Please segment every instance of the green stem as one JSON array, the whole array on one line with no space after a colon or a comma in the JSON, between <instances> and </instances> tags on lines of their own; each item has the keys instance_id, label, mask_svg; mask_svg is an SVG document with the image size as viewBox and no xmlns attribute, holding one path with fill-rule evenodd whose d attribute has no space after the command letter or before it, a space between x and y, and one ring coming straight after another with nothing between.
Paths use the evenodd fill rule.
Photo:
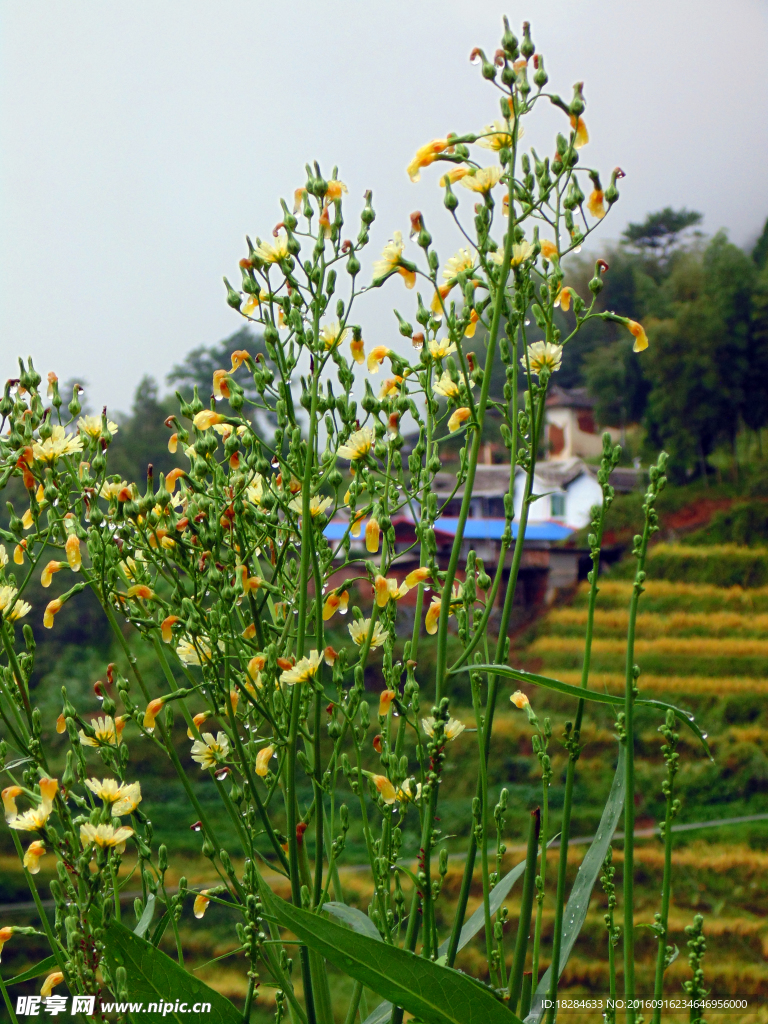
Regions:
<instances>
[{"instance_id":1,"label":"green stem","mask_svg":"<svg viewBox=\"0 0 768 1024\"><path fill-rule=\"evenodd\" d=\"M344 1024L354 1024L355 1018L357 1014L361 996L363 991L363 984L357 980L354 984L351 1000L345 1019Z\"/></svg>"},{"instance_id":2,"label":"green stem","mask_svg":"<svg viewBox=\"0 0 768 1024\"><path fill-rule=\"evenodd\" d=\"M623 882L624 922L623 950L624 956L624 986L627 1003L627 1024L634 1024L636 1016L630 1005L635 996L634 909L634 845L635 811L634 800L635 788L634 749L634 703L636 695L636 680L634 662L634 653L637 613L645 575L643 570L650 532L650 520L647 515L638 555L638 571L636 575L630 604L627 643L624 718L623 727L626 752L625 766L624 847Z\"/></svg>"},{"instance_id":3,"label":"green stem","mask_svg":"<svg viewBox=\"0 0 768 1024\"><path fill-rule=\"evenodd\" d=\"M536 808L531 814L523 889L516 942L512 967L509 980L509 1007L515 1014L522 990L523 974L528 948L535 884L536 865L541 819L540 809Z\"/></svg>"},{"instance_id":4,"label":"green stem","mask_svg":"<svg viewBox=\"0 0 768 1024\"><path fill-rule=\"evenodd\" d=\"M477 683L472 678L471 683L472 698L476 724L479 753L478 769L479 773L480 819L472 833L476 836L480 831L481 841L481 867L483 894L484 926L488 967L493 981L492 957L493 945L493 933L490 910L490 892L488 862L488 844L486 840L487 800L487 774L484 753L484 731Z\"/></svg>"},{"instance_id":5,"label":"green stem","mask_svg":"<svg viewBox=\"0 0 768 1024\"><path fill-rule=\"evenodd\" d=\"M545 777L543 785L542 819L541 826L541 838L540 842L541 854L539 876L541 880L541 898L537 900L537 910L534 934L534 941L532 953L532 976L534 985L538 984L539 957L543 919L543 907L546 877L548 833L548 799L549 779Z\"/></svg>"},{"instance_id":6,"label":"green stem","mask_svg":"<svg viewBox=\"0 0 768 1024\"><path fill-rule=\"evenodd\" d=\"M0 978L0 990L2 990L3 999L9 1014L9 1018L12 1024L19 1024L4 982L1 976Z\"/></svg>"}]
</instances>

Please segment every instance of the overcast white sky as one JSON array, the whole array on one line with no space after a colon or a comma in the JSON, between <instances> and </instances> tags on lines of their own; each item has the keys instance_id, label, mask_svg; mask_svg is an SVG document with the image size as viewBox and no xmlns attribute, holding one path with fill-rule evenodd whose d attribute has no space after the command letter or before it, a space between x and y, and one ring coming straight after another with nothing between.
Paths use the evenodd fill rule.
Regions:
<instances>
[{"instance_id":1,"label":"overcast white sky","mask_svg":"<svg viewBox=\"0 0 768 1024\"><path fill-rule=\"evenodd\" d=\"M475 130L497 116L497 97L467 60L473 45L495 51L505 9L516 29L528 17L555 90L569 99L574 81L584 79L591 142L582 159L606 173L618 164L628 173L603 237L616 239L627 222L667 205L702 210L709 234L723 227L740 246L753 242L768 214L768 2L761 0L531 0L505 7L495 0L326 0L322 3L240 0L2 0L0 42L0 317L3 377L14 373L14 354L32 354L40 371L88 379L91 404L126 410L143 373L163 381L170 367L194 346L215 342L240 327L240 318L225 305L221 274L236 280L246 234L267 236L279 217L278 198L304 182L304 161L317 158L327 173L336 162L355 202L371 187L377 212L371 256L418 207L426 212L444 260L460 245L444 227L434 167L425 172L419 185L410 184L404 169L418 145L449 130ZM397 281L387 295L359 307L366 339L391 343L397 336L391 303L408 315L410 298ZM539 145L562 125L551 114L531 137Z\"/></svg>"}]
</instances>

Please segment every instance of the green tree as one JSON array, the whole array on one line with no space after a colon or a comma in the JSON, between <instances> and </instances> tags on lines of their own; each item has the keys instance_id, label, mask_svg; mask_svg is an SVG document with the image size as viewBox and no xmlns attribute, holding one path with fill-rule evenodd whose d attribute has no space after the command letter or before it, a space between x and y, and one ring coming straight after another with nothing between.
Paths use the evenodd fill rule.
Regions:
<instances>
[{"instance_id":1,"label":"green tree","mask_svg":"<svg viewBox=\"0 0 768 1024\"><path fill-rule=\"evenodd\" d=\"M663 262L667 260L672 252L681 242L686 231L700 223L703 215L696 211L690 211L686 209L674 210L669 206L660 211L648 214L643 223L629 223L622 236L625 243L643 253L651 253Z\"/></svg>"},{"instance_id":2,"label":"green tree","mask_svg":"<svg viewBox=\"0 0 768 1024\"><path fill-rule=\"evenodd\" d=\"M741 424L758 425L765 417L765 408L752 408L755 356L752 325L753 314L752 293L756 273L754 263L721 232L713 238L701 256L693 252L675 262L668 285L673 314L648 325L651 342L647 370L651 383L646 420L650 445L663 445L671 454L673 471L679 476L688 475L698 465L705 474L707 457L720 442L734 445Z\"/></svg>"}]
</instances>

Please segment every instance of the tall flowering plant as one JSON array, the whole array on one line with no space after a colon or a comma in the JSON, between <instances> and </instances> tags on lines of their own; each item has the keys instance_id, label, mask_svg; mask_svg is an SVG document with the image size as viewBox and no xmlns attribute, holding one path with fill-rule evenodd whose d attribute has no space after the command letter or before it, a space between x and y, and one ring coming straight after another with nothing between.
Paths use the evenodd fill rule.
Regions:
<instances>
[{"instance_id":1,"label":"tall flowering plant","mask_svg":"<svg viewBox=\"0 0 768 1024\"><path fill-rule=\"evenodd\" d=\"M590 616L582 689L509 669L507 639L540 449L548 384L583 325L594 316L621 322L634 334L638 353L648 344L640 324L594 307L608 265L598 259L586 297L568 283L564 266L618 200L616 168L604 189L599 171L581 163L588 136L581 82L568 102L552 92L526 23L520 41L506 24L500 47L490 59L478 48L471 57L498 96L495 117L483 128L434 140L419 149L407 170L413 182L433 174L458 235L458 251L441 261L422 213L412 214L409 244L397 230L367 276L360 261L375 217L371 193L365 195L356 236L347 230L347 188L336 170L326 178L315 163L266 240L249 238L237 288L225 280L228 304L263 335L265 352L237 351L213 376L210 402L195 396L166 421L179 468L135 483L110 474L108 449L117 427L106 417L81 417L77 389L66 410L53 373L45 392L31 363L4 387L1 484L20 477L27 497L22 515L12 506L2 558L2 687L7 819L56 962L43 988L63 984L80 996L128 998L147 987L148 965L164 972L169 992L206 988L185 970L178 920L187 899L200 919L212 901L230 912L248 985L244 1012L207 990L223 1020L248 1019L263 975L277 988L277 1013L305 1023L356 1019L366 985L388 999L368 1020L401 1022L405 1010L431 1021L541 1019L542 993L553 995L579 926L563 920L569 815L589 669L589 649L603 521L613 495L608 479L619 455L607 442L599 475L605 502L594 510ZM531 816L527 859L501 878L506 798L490 808L486 775L500 686L509 677L573 694L579 713L567 731L568 779L552 949L544 950L541 925L548 835L549 724L540 725L525 693L511 695L530 720L544 780L543 807ZM65 768L55 778L30 688L34 657L33 631L16 625L30 615L23 588L36 576L58 593L45 608L43 626L55 629L57 612L86 587L96 595L125 655L125 676L111 667L97 718L83 718L64 693L57 730L68 738ZM154 841L129 749L138 735L165 754L177 770L217 884L200 891L167 888L168 851ZM453 717L455 680L469 669L478 748L477 792L460 893L451 927L442 934L436 910L448 864L439 818L444 764L464 723ZM465 541L465 527L488 415L498 417L510 467L500 554L490 573ZM447 564L438 562L435 529L443 510L434 486L445 439L463 438L456 474L459 521ZM339 877L353 807L361 822L373 890L368 916L345 905ZM177 753L173 723L183 717L191 757L215 788L238 841L225 849ZM402 343L370 345L356 314L365 291L403 288L395 314ZM630 772L636 673L630 656L620 769L606 812L614 827ZM545 102L564 118L552 152L544 158L523 146L523 124ZM453 970L458 950L483 929L487 963L481 982ZM165 684L155 692L140 670L121 625L125 621L151 650ZM655 525L653 501L663 482L663 460L652 472L633 608L642 589L645 548ZM53 916L42 905L33 877L43 855L57 858ZM119 899L127 857L143 891L129 929ZM350 1002L334 1007L325 959L355 979ZM504 898L521 876L524 895L514 943ZM401 851L405 821L418 824L421 845L416 867ZM466 909L478 854L484 894L481 909L467 920ZM404 514L414 521L416 545L398 544L393 519ZM376 704L366 700L365 671L375 664L384 683ZM415 671L428 644L433 649L434 678L425 687ZM290 881L290 903L272 893L267 867ZM175 936L177 963L156 948L167 928ZM518 469L525 487L515 533L513 491ZM496 869L488 863L492 819L498 833ZM405 595L416 611L402 646ZM286 928L298 938L298 973L294 971ZM669 958L660 918L660 977ZM553 965L540 981L538 964L547 957ZM245 377L252 378L256 397L246 397ZM602 849L585 898L606 855Z\"/></svg>"}]
</instances>

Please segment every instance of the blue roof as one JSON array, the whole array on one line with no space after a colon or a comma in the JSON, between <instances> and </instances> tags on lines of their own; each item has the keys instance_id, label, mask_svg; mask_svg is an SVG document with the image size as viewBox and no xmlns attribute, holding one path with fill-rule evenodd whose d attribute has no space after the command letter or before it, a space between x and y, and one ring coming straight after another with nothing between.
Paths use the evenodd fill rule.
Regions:
<instances>
[{"instance_id":1,"label":"blue roof","mask_svg":"<svg viewBox=\"0 0 768 1024\"><path fill-rule=\"evenodd\" d=\"M466 540L495 540L500 541L505 527L505 520L501 518L468 518L465 525L464 536ZM550 521L528 524L525 535L527 540L556 542L570 537L574 531L561 523ZM324 530L324 534L329 541L341 541L349 525L346 521L335 520L328 523ZM442 517L435 524L436 532L455 536L458 528L458 518ZM518 535L518 521L513 521L511 525L513 539ZM361 521L361 531L365 524Z\"/></svg>"}]
</instances>

